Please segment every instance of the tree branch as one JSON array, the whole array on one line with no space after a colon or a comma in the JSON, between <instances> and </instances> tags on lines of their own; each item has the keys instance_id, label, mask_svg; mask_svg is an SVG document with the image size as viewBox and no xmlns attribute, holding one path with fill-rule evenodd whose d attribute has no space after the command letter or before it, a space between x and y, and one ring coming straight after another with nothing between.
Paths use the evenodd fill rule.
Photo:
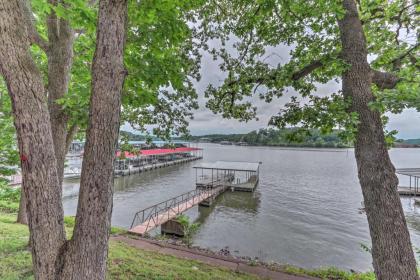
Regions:
<instances>
[{"instance_id":1,"label":"tree branch","mask_svg":"<svg viewBox=\"0 0 420 280\"><path fill-rule=\"evenodd\" d=\"M57 39L59 36L59 28L58 17L57 17L55 12L52 8L48 16L47 17L47 23L48 37L50 41L51 42L57 40ZM58 4L57 0L49 0L48 3L54 6L57 6Z\"/></svg>"},{"instance_id":2,"label":"tree branch","mask_svg":"<svg viewBox=\"0 0 420 280\"><path fill-rule=\"evenodd\" d=\"M38 45L38 46L46 52L48 51L49 46L48 41L44 40L40 35L36 29L35 24L35 19L32 12L29 1L25 1L24 9L26 22L31 43Z\"/></svg>"},{"instance_id":3,"label":"tree branch","mask_svg":"<svg viewBox=\"0 0 420 280\"><path fill-rule=\"evenodd\" d=\"M418 71L420 71L420 67L417 62L417 59L414 55L410 54L409 55L409 59L412 64L416 67Z\"/></svg>"},{"instance_id":4,"label":"tree branch","mask_svg":"<svg viewBox=\"0 0 420 280\"><path fill-rule=\"evenodd\" d=\"M420 43L418 43L414 45L405 52L391 61L391 64L393 64L395 69L398 70L401 66L401 62L405 57L409 56L410 62L414 65L416 65L417 59L412 55L412 51L416 50L420 45Z\"/></svg>"},{"instance_id":5,"label":"tree branch","mask_svg":"<svg viewBox=\"0 0 420 280\"><path fill-rule=\"evenodd\" d=\"M258 76L252 77L247 77L244 79L239 78L237 79L233 79L229 78L225 85L225 86L230 87L240 83L249 84L256 84L256 87L254 89L254 93L256 92L257 88L266 82L273 81L277 80L277 71L272 71L272 72L263 76L257 77ZM320 58L319 60L315 60L292 74L290 78L291 80L296 81L307 76L317 69L324 66L325 64ZM233 107L236 93L234 90L225 90L219 98L218 97L217 107L219 107L223 99L230 95L230 109L234 108ZM332 57L327 55L326 57Z\"/></svg>"},{"instance_id":6,"label":"tree branch","mask_svg":"<svg viewBox=\"0 0 420 280\"><path fill-rule=\"evenodd\" d=\"M315 70L325 65L324 64L321 60L315 60L301 69L297 71L292 74L291 79L295 81L305 77L306 76L310 74ZM232 80L227 83L228 87L236 84L242 81L248 84L254 83L258 84L262 84L266 81L271 81L276 79L276 72L274 72L269 75L265 75L264 77L250 77L245 80Z\"/></svg>"},{"instance_id":7,"label":"tree branch","mask_svg":"<svg viewBox=\"0 0 420 280\"><path fill-rule=\"evenodd\" d=\"M401 79L399 77L392 73L387 72L383 72L375 70L372 70L372 83L379 87L378 88L382 90L385 89L393 89Z\"/></svg>"},{"instance_id":8,"label":"tree branch","mask_svg":"<svg viewBox=\"0 0 420 280\"><path fill-rule=\"evenodd\" d=\"M67 153L69 149L74 137L77 133L79 129L78 125L74 124L68 129L66 137L65 149L66 153Z\"/></svg>"},{"instance_id":9,"label":"tree branch","mask_svg":"<svg viewBox=\"0 0 420 280\"><path fill-rule=\"evenodd\" d=\"M320 60L316 60L311 63L307 65L298 71L293 73L292 76L292 80L298 80L308 75L318 68L322 67L325 64Z\"/></svg>"}]
</instances>

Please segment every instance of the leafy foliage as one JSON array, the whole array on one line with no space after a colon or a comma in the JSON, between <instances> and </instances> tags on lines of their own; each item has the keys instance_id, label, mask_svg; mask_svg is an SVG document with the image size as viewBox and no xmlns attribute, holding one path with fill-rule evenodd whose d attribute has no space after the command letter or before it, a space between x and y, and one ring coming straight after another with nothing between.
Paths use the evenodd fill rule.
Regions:
<instances>
[{"instance_id":1,"label":"leafy foliage","mask_svg":"<svg viewBox=\"0 0 420 280\"><path fill-rule=\"evenodd\" d=\"M198 7L202 1L181 0L171 1L131 1L130 8L126 52L126 66L129 73L126 82L123 99L124 105L123 118L140 131L147 132L148 125L152 125L154 134L166 139L172 135L187 134L188 118L192 118L191 110L199 107L196 101L197 95L191 81L200 79L199 68L201 56L198 51L198 46L194 43L191 29L187 23L193 19L191 14L194 8Z\"/></svg>"},{"instance_id":2,"label":"leafy foliage","mask_svg":"<svg viewBox=\"0 0 420 280\"><path fill-rule=\"evenodd\" d=\"M209 99L207 105L214 113L220 113L226 118L235 118L246 121L257 117L257 109L253 102L253 96L257 96L268 103L289 93L291 100L269 123L280 128L289 125L299 125L304 129L320 128L322 132L328 133L334 128L341 128L347 132L341 135L346 139L353 139L358 117L352 111L350 100L344 98L340 92L316 92L320 85L333 81L338 84L341 76L347 65L340 59L341 45L337 19L344 15L341 1L306 1L302 0L294 1L283 0L251 1L244 0L218 1L207 1L200 11L200 38L213 58L220 61L220 70L225 72L226 78L220 86L209 85L205 94ZM389 90L382 90L374 86L377 99L372 106L382 112L401 112L403 108L413 107L418 109L420 77L418 73L419 66L418 55L418 40L419 28L414 16L418 16L419 11L415 1L383 1L365 0L358 1L367 39L369 54L372 58L371 66L373 70L389 71L398 76L399 80L396 88ZM274 52L279 49L290 51L286 57L280 57Z\"/></svg>"},{"instance_id":3,"label":"leafy foliage","mask_svg":"<svg viewBox=\"0 0 420 280\"><path fill-rule=\"evenodd\" d=\"M140 150L135 148L132 144L129 143L129 138L127 134L123 134L121 137L120 143L119 146L120 155L120 159L124 159L125 157L125 152L136 155L140 155L141 153L141 151Z\"/></svg>"},{"instance_id":4,"label":"leafy foliage","mask_svg":"<svg viewBox=\"0 0 420 280\"><path fill-rule=\"evenodd\" d=\"M2 176L6 176L14 174L19 163L19 156L16 143L15 136L15 130L13 125L13 121L11 111L11 102L6 90L3 80L0 80L0 144L0 185L6 181Z\"/></svg>"},{"instance_id":5,"label":"leafy foliage","mask_svg":"<svg viewBox=\"0 0 420 280\"><path fill-rule=\"evenodd\" d=\"M18 211L19 207L19 203L21 191L19 188L14 188L7 185L3 182L4 183L0 183L0 211L7 212L15 213Z\"/></svg>"},{"instance_id":6,"label":"leafy foliage","mask_svg":"<svg viewBox=\"0 0 420 280\"><path fill-rule=\"evenodd\" d=\"M199 6L202 1L186 0L163 0L157 1L147 0L143 1L129 0L127 38L125 50L125 66L128 72L123 92L122 121L128 122L134 127L145 132L152 127L157 135L166 138L173 134L187 134L188 119L192 117L191 110L197 108L196 93L192 85L192 81L200 78L199 73L199 65L200 57L197 44L193 42L192 30L188 23L193 20L192 13L193 9ZM35 15L37 29L43 38L47 38L47 29L46 24L47 18L51 13L55 13L57 17L68 20L75 33L75 38L73 48L74 53L68 94L57 101L63 108L69 120L68 126L76 125L83 130L87 124L91 77L91 64L95 47L97 5L96 1L65 1L65 4L52 5L40 0L31 0L32 8ZM43 51L35 46L32 51L47 83L47 57Z\"/></svg>"},{"instance_id":7,"label":"leafy foliage","mask_svg":"<svg viewBox=\"0 0 420 280\"><path fill-rule=\"evenodd\" d=\"M183 241L184 239L184 241L188 247L191 247L192 243L192 240L193 236L199 229L200 224L198 223L191 223L189 217L185 215L182 214L177 217L177 221L182 225L184 233Z\"/></svg>"},{"instance_id":8,"label":"leafy foliage","mask_svg":"<svg viewBox=\"0 0 420 280\"><path fill-rule=\"evenodd\" d=\"M401 80L394 89L389 89L381 91L375 87L375 92L378 99L378 107L382 112L388 110L394 113L399 113L406 108L414 108L420 112L420 77L419 73L420 67L420 61L418 58L420 54L420 49L419 34L420 30L418 17L420 13L419 4L417 0L411 1L400 0L398 1L361 1L360 6L361 18L364 24L364 29L370 54L374 58L370 64L374 69L392 72L397 74Z\"/></svg>"}]
</instances>

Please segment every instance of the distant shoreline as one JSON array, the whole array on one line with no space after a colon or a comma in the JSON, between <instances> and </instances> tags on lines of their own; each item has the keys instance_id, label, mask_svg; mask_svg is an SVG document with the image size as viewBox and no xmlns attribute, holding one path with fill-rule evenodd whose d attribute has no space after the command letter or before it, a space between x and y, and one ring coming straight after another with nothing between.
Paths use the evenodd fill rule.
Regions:
<instances>
[{"instance_id":1,"label":"distant shoreline","mask_svg":"<svg viewBox=\"0 0 420 280\"><path fill-rule=\"evenodd\" d=\"M332 149L341 150L352 149L355 147L351 146L320 146L304 145L298 146L300 145L274 145L266 144L268 145L260 144L245 144L239 145L235 143L229 144L222 144L219 142L207 142L193 141L196 143L200 143L215 144L223 146L252 147L268 147L283 148L289 150L303 150L308 149L306 150L321 149ZM420 145L411 145L403 144L405 145L400 145L396 144L391 148L420 148Z\"/></svg>"}]
</instances>

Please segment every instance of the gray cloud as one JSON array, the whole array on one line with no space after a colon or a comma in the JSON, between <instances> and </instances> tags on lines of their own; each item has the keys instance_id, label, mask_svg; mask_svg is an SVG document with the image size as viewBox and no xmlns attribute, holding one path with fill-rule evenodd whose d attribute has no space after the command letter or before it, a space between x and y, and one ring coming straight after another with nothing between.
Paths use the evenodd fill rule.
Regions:
<instances>
[{"instance_id":1,"label":"gray cloud","mask_svg":"<svg viewBox=\"0 0 420 280\"><path fill-rule=\"evenodd\" d=\"M420 138L420 113L413 109L406 109L400 114L388 114L389 118L389 122L387 126L387 130L397 130L399 138L407 139L412 138Z\"/></svg>"}]
</instances>

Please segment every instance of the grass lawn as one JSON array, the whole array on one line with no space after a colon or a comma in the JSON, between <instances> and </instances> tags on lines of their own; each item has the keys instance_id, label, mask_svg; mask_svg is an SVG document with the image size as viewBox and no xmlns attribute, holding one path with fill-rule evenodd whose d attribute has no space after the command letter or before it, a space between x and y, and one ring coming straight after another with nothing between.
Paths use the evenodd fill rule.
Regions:
<instances>
[{"instance_id":1,"label":"grass lawn","mask_svg":"<svg viewBox=\"0 0 420 280\"><path fill-rule=\"evenodd\" d=\"M221 279L219 280L232 279L261 279L251 275L236 273L227 269L219 268L195 261L178 258L154 252L146 251L131 247L123 243L111 240L108 261L108 275L107 279L140 279L145 279L150 280L154 279L165 280L179 279L192 280L201 279L206 280ZM6 213L0 211L0 280L28 279L33 279L32 270L31 255L27 247L28 239L29 235L27 226L15 223L16 219L16 214ZM348 280L375 280L373 273L353 274L355 273L345 272L332 268L313 270L307 270L290 266L286 266L285 272L298 275L308 275L318 277L321 279ZM66 230L70 237L74 221L73 217L65 217ZM119 229L113 227L111 231L114 234L123 232Z\"/></svg>"},{"instance_id":2,"label":"grass lawn","mask_svg":"<svg viewBox=\"0 0 420 280\"><path fill-rule=\"evenodd\" d=\"M225 269L207 265L200 262L178 258L154 252L146 251L131 247L123 243L111 240L109 246L108 271L108 279L152 279L166 280L195 279L199 280L212 279L261 279L254 276L238 273ZM18 196L5 189L0 189L0 280L33 279L32 270L31 255L27 247L29 235L27 226L15 223L19 205ZM286 265L284 272L299 275L308 275L327 280L376 280L373 272L359 274L342 271L332 268L308 270ZM74 217L65 217L64 221L66 226L67 238L71 236L74 225ZM126 231L112 227L111 234L120 234Z\"/></svg>"},{"instance_id":3,"label":"grass lawn","mask_svg":"<svg viewBox=\"0 0 420 280\"><path fill-rule=\"evenodd\" d=\"M284 271L291 274L302 275L307 275L320 278L320 279L331 280L376 280L375 276L373 272L363 273L360 274L343 271L335 268L325 268L313 270L308 270L291 266L287 266Z\"/></svg>"},{"instance_id":4,"label":"grass lawn","mask_svg":"<svg viewBox=\"0 0 420 280\"><path fill-rule=\"evenodd\" d=\"M226 269L222 269L207 265L199 262L181 259L157 253L136 249L119 242L110 241L110 246L108 266L108 279L157 279L161 280L186 279L218 279L222 280L229 279L259 279L250 275L240 274ZM27 248L28 236L28 230L26 226L15 223L16 218L15 214L0 213L0 280L28 279L33 279L32 270L31 255ZM66 217L66 224L72 224L72 220Z\"/></svg>"}]
</instances>

